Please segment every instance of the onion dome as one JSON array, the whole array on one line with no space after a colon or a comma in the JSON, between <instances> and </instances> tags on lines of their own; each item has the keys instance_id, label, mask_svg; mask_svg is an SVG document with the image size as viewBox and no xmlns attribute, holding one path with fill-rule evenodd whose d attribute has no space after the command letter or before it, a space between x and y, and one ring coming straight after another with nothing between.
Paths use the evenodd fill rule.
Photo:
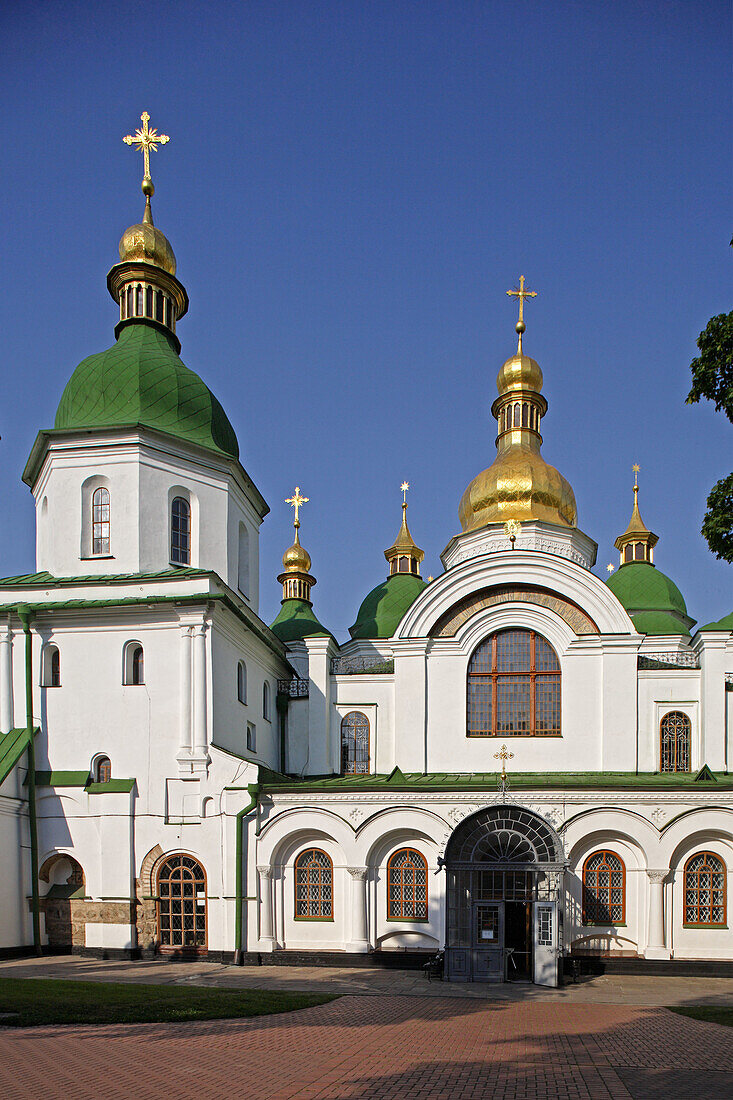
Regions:
<instances>
[{"instance_id":1,"label":"onion dome","mask_svg":"<svg viewBox=\"0 0 733 1100\"><path fill-rule=\"evenodd\" d=\"M170 243L162 232L153 225L150 197L148 197L142 222L126 229L119 243L119 255L121 263L132 262L151 264L160 268L172 276L176 274L176 258Z\"/></svg>"},{"instance_id":2,"label":"onion dome","mask_svg":"<svg viewBox=\"0 0 733 1100\"><path fill-rule=\"evenodd\" d=\"M628 613L639 633L651 635L688 635L696 620L688 616L685 601L680 591L672 580L650 563L641 561L628 564L609 577L606 583Z\"/></svg>"},{"instance_id":3,"label":"onion dome","mask_svg":"<svg viewBox=\"0 0 733 1100\"><path fill-rule=\"evenodd\" d=\"M300 495L300 489L296 485L295 494L284 502L292 505L295 511L294 520L295 535L293 544L283 554L283 571L277 578L284 588L280 611L270 628L283 643L301 641L307 637L323 636L332 637L331 633L320 623L313 611L310 597L312 587L318 582L310 573L311 557L299 542L299 510L310 499Z\"/></svg>"},{"instance_id":4,"label":"onion dome","mask_svg":"<svg viewBox=\"0 0 733 1100\"><path fill-rule=\"evenodd\" d=\"M390 574L387 580L376 587L366 596L360 607L355 624L349 629L352 639L376 639L392 637L405 613L426 584L419 574L419 568L425 553L417 547L408 528L406 518L407 505L405 495L410 485L404 481L401 487L403 494L401 526L395 542L383 553L390 566Z\"/></svg>"},{"instance_id":5,"label":"onion dome","mask_svg":"<svg viewBox=\"0 0 733 1100\"><path fill-rule=\"evenodd\" d=\"M569 528L577 526L577 511L574 493L568 481L541 456L540 423L547 410L547 401L542 394L543 374L537 362L522 352L522 336L526 327L523 320L523 299L536 293L525 290L522 275L519 290L506 292L520 298L520 318L517 324L518 346L516 354L505 361L497 377L498 396L491 407L498 424L497 455L492 465L475 477L464 492L459 505L459 517L463 532L473 531L491 523L505 523L510 520L522 522L538 520Z\"/></svg>"}]
</instances>

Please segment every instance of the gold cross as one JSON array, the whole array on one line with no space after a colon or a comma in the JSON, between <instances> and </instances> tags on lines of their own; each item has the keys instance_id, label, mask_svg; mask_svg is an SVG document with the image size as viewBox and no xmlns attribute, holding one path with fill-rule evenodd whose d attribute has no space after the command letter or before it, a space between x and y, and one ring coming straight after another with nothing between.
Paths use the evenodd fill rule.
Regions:
<instances>
[{"instance_id":1,"label":"gold cross","mask_svg":"<svg viewBox=\"0 0 733 1100\"><path fill-rule=\"evenodd\" d=\"M150 180L150 151L157 151L158 144L167 144L170 139L168 135L158 134L157 129L149 129L148 124L150 117L146 110L141 116L142 128L138 128L134 135L123 136L123 141L131 147L134 143L138 151L142 151L144 159L144 180Z\"/></svg>"},{"instance_id":2,"label":"gold cross","mask_svg":"<svg viewBox=\"0 0 733 1100\"><path fill-rule=\"evenodd\" d=\"M284 502L293 506L295 510L295 514L294 525L296 528L300 526L299 515L299 508L310 500L308 498L301 496L299 487L296 486L294 494L291 498L287 498Z\"/></svg>"},{"instance_id":3,"label":"gold cross","mask_svg":"<svg viewBox=\"0 0 733 1100\"><path fill-rule=\"evenodd\" d=\"M406 503L406 494L410 487L408 481L403 481L400 488L403 493L403 503Z\"/></svg>"},{"instance_id":4,"label":"gold cross","mask_svg":"<svg viewBox=\"0 0 733 1100\"><path fill-rule=\"evenodd\" d=\"M501 777L502 781L506 781L506 761L513 758L514 756L513 752L508 752L506 745L504 743L499 751L494 754L494 758L501 761L502 765L502 772Z\"/></svg>"},{"instance_id":5,"label":"gold cross","mask_svg":"<svg viewBox=\"0 0 733 1100\"><path fill-rule=\"evenodd\" d=\"M640 468L638 464L634 464L632 467L632 471L634 474L635 480L634 484L634 488L638 488L638 475Z\"/></svg>"},{"instance_id":6,"label":"gold cross","mask_svg":"<svg viewBox=\"0 0 733 1100\"><path fill-rule=\"evenodd\" d=\"M516 296L519 300L519 323L523 323L523 311L524 299L528 297L536 297L538 292L525 290L524 285L525 278L523 274L520 278L520 284L519 288L514 288L505 292L510 296Z\"/></svg>"}]
</instances>

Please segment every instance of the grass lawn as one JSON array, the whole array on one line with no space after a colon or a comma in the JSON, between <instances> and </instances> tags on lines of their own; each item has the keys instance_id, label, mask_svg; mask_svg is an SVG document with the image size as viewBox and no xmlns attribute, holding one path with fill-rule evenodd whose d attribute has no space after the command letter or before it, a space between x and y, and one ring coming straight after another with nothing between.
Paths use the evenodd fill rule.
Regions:
<instances>
[{"instance_id":1,"label":"grass lawn","mask_svg":"<svg viewBox=\"0 0 733 1100\"><path fill-rule=\"evenodd\" d=\"M170 1022L245 1017L290 1011L326 1003L334 999L333 995L294 993L245 989L237 990L185 986L109 983L48 979L2 979L0 983L0 1013L18 1013L0 1020L0 1025L19 1027L62 1024L100 1024L166 1021Z\"/></svg>"},{"instance_id":2,"label":"grass lawn","mask_svg":"<svg viewBox=\"0 0 733 1100\"><path fill-rule=\"evenodd\" d=\"M733 1026L733 1007L727 1006L696 1006L692 1007L672 1007L671 1011L696 1019L728 1026Z\"/></svg>"}]
</instances>

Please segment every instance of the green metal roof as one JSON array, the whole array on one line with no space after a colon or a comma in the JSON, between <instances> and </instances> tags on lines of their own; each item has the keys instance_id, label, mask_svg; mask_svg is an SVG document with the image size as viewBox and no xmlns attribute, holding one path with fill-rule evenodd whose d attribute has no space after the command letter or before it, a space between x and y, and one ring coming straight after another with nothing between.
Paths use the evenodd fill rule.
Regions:
<instances>
[{"instance_id":1,"label":"green metal roof","mask_svg":"<svg viewBox=\"0 0 733 1100\"><path fill-rule=\"evenodd\" d=\"M88 794L122 793L130 793L135 785L136 780L127 778L113 778L104 783L92 782L89 771L79 770L75 771L61 770L35 771L36 787L73 787L84 788Z\"/></svg>"},{"instance_id":2,"label":"green metal roof","mask_svg":"<svg viewBox=\"0 0 733 1100\"><path fill-rule=\"evenodd\" d=\"M221 405L198 375L185 366L178 355L172 338L161 329L147 324L134 324L123 328L115 345L82 361L74 372L63 393L55 420L55 429L100 429L134 424L153 428L235 458L240 454L236 435Z\"/></svg>"},{"instance_id":3,"label":"green metal roof","mask_svg":"<svg viewBox=\"0 0 733 1100\"><path fill-rule=\"evenodd\" d=\"M605 581L629 614L638 632L652 635L669 634L688 634L695 620L688 616L684 598L674 582L654 566L646 562L632 562L622 566Z\"/></svg>"},{"instance_id":4,"label":"green metal roof","mask_svg":"<svg viewBox=\"0 0 733 1100\"><path fill-rule=\"evenodd\" d=\"M393 575L372 590L365 598L360 606L355 624L349 629L352 639L380 639L392 637L405 613L426 585L427 581L413 574L404 574L398 573Z\"/></svg>"},{"instance_id":5,"label":"green metal roof","mask_svg":"<svg viewBox=\"0 0 733 1100\"><path fill-rule=\"evenodd\" d=\"M711 631L719 631L724 632L728 631L733 632L733 612L716 622L712 622L698 628L700 632Z\"/></svg>"},{"instance_id":6,"label":"green metal roof","mask_svg":"<svg viewBox=\"0 0 733 1100\"><path fill-rule=\"evenodd\" d=\"M18 762L23 753L27 749L30 742L29 732L27 727L13 729L0 738L0 784L4 781ZM32 730L34 736L40 731L37 727Z\"/></svg>"},{"instance_id":7,"label":"green metal roof","mask_svg":"<svg viewBox=\"0 0 733 1100\"><path fill-rule=\"evenodd\" d=\"M331 633L321 624L315 615L311 605L306 601L295 599L285 599L282 603L279 613L269 629L284 643L302 640L307 637L334 637Z\"/></svg>"},{"instance_id":8,"label":"green metal roof","mask_svg":"<svg viewBox=\"0 0 733 1100\"><path fill-rule=\"evenodd\" d=\"M210 571L188 567L173 567L162 571L149 573L86 575L57 577L46 571L38 573L0 579L0 587L64 587L88 584L101 584L134 583L165 580L177 580L195 577L205 577L213 575Z\"/></svg>"},{"instance_id":9,"label":"green metal roof","mask_svg":"<svg viewBox=\"0 0 733 1100\"><path fill-rule=\"evenodd\" d=\"M396 767L390 775L382 774L292 778L287 779L262 777L262 789L267 792L286 791L306 791L339 793L373 791L418 791L425 790L450 792L466 790L496 791L497 787L498 773L403 773ZM590 789L699 790L701 785L693 773L648 773L616 772L516 773L509 776L509 791L526 790ZM714 774L717 790L733 790L733 775L718 772Z\"/></svg>"}]
</instances>

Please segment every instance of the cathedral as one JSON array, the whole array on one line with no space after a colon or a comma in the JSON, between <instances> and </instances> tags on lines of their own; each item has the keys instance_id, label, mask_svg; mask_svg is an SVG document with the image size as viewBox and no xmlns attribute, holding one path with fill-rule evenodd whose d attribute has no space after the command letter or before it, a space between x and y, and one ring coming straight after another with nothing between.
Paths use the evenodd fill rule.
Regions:
<instances>
[{"instance_id":1,"label":"cathedral","mask_svg":"<svg viewBox=\"0 0 733 1100\"><path fill-rule=\"evenodd\" d=\"M259 617L259 531L269 507L240 462L237 438L225 411L201 377L182 362L178 328L189 306L172 247L153 219L149 151L166 140L142 115L142 128L125 140L144 153L144 218L125 232L106 282L119 314L112 346L81 361L67 382L52 427L39 430L23 473L36 510L36 571L0 581L0 954L75 952L107 957L198 956L240 963L293 961L419 965L444 950L444 977L450 981L560 983L567 959L731 960L726 898L733 865L733 613L697 627L677 586L654 563L657 537L642 520L636 477L629 524L616 541L619 565L603 579L594 572L597 546L578 526L574 489L541 455L545 400L541 367L523 350L525 278L518 287L517 348L499 368L495 403L496 457L464 490L436 578L421 577L422 552L409 531L405 483L397 539L385 551L384 578L362 601L349 637L337 639L318 617L315 570L300 535L304 494L293 494L294 539L281 560L281 610L270 626Z\"/></svg>"}]
</instances>

